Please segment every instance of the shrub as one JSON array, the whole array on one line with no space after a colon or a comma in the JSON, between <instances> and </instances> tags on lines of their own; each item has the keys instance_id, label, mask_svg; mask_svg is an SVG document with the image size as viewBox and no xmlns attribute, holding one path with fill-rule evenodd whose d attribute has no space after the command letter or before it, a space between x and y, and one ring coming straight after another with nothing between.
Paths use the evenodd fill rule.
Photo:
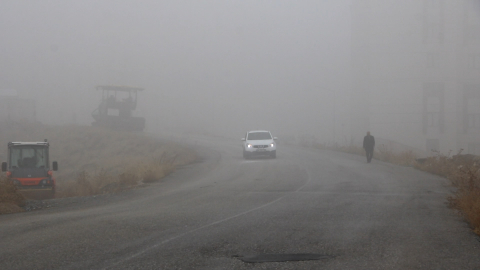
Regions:
<instances>
[{"instance_id":1,"label":"shrub","mask_svg":"<svg viewBox=\"0 0 480 270\"><path fill-rule=\"evenodd\" d=\"M141 174L142 181L145 183L150 183L158 180L171 173L175 170L175 164L179 155L172 155L166 152L159 157L155 159L151 162L144 165Z\"/></svg>"},{"instance_id":2,"label":"shrub","mask_svg":"<svg viewBox=\"0 0 480 270\"><path fill-rule=\"evenodd\" d=\"M26 201L24 196L17 192L16 186L3 175L0 178L0 214L19 212L24 211L21 207L24 206Z\"/></svg>"},{"instance_id":3,"label":"shrub","mask_svg":"<svg viewBox=\"0 0 480 270\"><path fill-rule=\"evenodd\" d=\"M480 163L478 157L470 155L461 155L461 149L456 156L450 157L450 152L446 155L436 152L435 156L419 159L417 159L415 154L411 151L407 151L399 153L395 153L384 145L380 145L375 153L375 157L383 161L405 166L413 166L417 169L448 178L456 189L456 191L449 199L451 206L460 211L460 212L471 226L476 234L480 235ZM351 144L347 146L316 144L317 148L325 148L355 154L365 155L363 149L357 146Z\"/></svg>"},{"instance_id":4,"label":"shrub","mask_svg":"<svg viewBox=\"0 0 480 270\"><path fill-rule=\"evenodd\" d=\"M480 168L476 163L473 167L459 165L454 172L449 175L449 178L452 182L453 186L457 188L457 190L453 196L449 198L452 206L460 211L472 227L475 233L480 234L480 174L479 176Z\"/></svg>"},{"instance_id":5,"label":"shrub","mask_svg":"<svg viewBox=\"0 0 480 270\"><path fill-rule=\"evenodd\" d=\"M197 159L196 152L178 143L152 138L142 133L120 132L97 127L83 126L50 126L39 124L11 123L0 131L0 161L6 161L7 143L11 141L42 141L45 137L50 143L50 158L59 162L59 171L55 173L57 184L56 197L86 196L111 192L116 192L135 185L142 181L146 183L156 181L174 171L177 166L188 164Z\"/></svg>"},{"instance_id":6,"label":"shrub","mask_svg":"<svg viewBox=\"0 0 480 270\"><path fill-rule=\"evenodd\" d=\"M456 165L449 156L445 156L437 152L435 156L425 158L420 162L415 163L414 166L415 168L435 174L444 177L448 178L451 173L455 173L456 169Z\"/></svg>"}]
</instances>

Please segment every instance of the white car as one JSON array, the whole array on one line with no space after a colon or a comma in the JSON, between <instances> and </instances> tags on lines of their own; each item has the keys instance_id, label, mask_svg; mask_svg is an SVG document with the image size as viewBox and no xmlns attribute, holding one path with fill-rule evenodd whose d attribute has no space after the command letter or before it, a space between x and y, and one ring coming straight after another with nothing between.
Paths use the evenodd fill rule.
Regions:
<instances>
[{"instance_id":1,"label":"white car","mask_svg":"<svg viewBox=\"0 0 480 270\"><path fill-rule=\"evenodd\" d=\"M242 141L244 141L243 148L243 158L247 159L253 156L269 156L276 159L276 142L277 138L272 136L269 131L261 130L257 130L255 131L251 131L247 132L245 138L242 138Z\"/></svg>"}]
</instances>

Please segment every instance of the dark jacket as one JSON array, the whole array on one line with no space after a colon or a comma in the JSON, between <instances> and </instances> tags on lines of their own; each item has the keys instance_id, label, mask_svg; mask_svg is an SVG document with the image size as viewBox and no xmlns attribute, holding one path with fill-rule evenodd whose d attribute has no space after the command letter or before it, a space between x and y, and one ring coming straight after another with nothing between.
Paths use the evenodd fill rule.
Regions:
<instances>
[{"instance_id":1,"label":"dark jacket","mask_svg":"<svg viewBox=\"0 0 480 270\"><path fill-rule=\"evenodd\" d=\"M373 149L375 145L375 141L374 136L370 135L366 135L364 138L363 144L363 148L366 149L373 150Z\"/></svg>"}]
</instances>

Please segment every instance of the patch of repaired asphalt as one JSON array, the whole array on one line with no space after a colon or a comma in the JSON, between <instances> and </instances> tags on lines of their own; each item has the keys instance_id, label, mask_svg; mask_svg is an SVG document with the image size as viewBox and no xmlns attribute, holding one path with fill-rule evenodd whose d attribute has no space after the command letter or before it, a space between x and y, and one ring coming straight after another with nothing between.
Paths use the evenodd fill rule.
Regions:
<instances>
[{"instance_id":1,"label":"patch of repaired asphalt","mask_svg":"<svg viewBox=\"0 0 480 270\"><path fill-rule=\"evenodd\" d=\"M238 255L233 256L244 262L249 263L277 262L296 261L318 260L329 259L334 257L330 255L321 254L305 253L300 253L298 254L264 254L250 255L246 256Z\"/></svg>"}]
</instances>

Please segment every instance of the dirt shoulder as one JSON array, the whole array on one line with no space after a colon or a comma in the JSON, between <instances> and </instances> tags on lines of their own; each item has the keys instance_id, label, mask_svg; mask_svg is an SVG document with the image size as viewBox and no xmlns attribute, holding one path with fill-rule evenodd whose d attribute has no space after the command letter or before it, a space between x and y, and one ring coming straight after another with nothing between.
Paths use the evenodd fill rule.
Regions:
<instances>
[{"instance_id":1,"label":"dirt shoulder","mask_svg":"<svg viewBox=\"0 0 480 270\"><path fill-rule=\"evenodd\" d=\"M38 124L14 124L0 131L0 142L4 149L0 151L0 157L3 162L7 160L7 142L12 141L42 141L46 137L50 143L50 161L58 161L60 170L55 173L57 184L55 199L43 200L40 194L28 193L19 193L4 175L0 176L0 214L39 210L54 207L65 202L70 203L75 201L79 202L83 199L69 199L76 197L89 197L108 194L116 194L149 183L158 181L175 171L178 167L193 163L198 159L196 151L184 145L173 141L159 138L153 138L142 133L120 132L100 128L85 126L49 126Z\"/></svg>"}]
</instances>

